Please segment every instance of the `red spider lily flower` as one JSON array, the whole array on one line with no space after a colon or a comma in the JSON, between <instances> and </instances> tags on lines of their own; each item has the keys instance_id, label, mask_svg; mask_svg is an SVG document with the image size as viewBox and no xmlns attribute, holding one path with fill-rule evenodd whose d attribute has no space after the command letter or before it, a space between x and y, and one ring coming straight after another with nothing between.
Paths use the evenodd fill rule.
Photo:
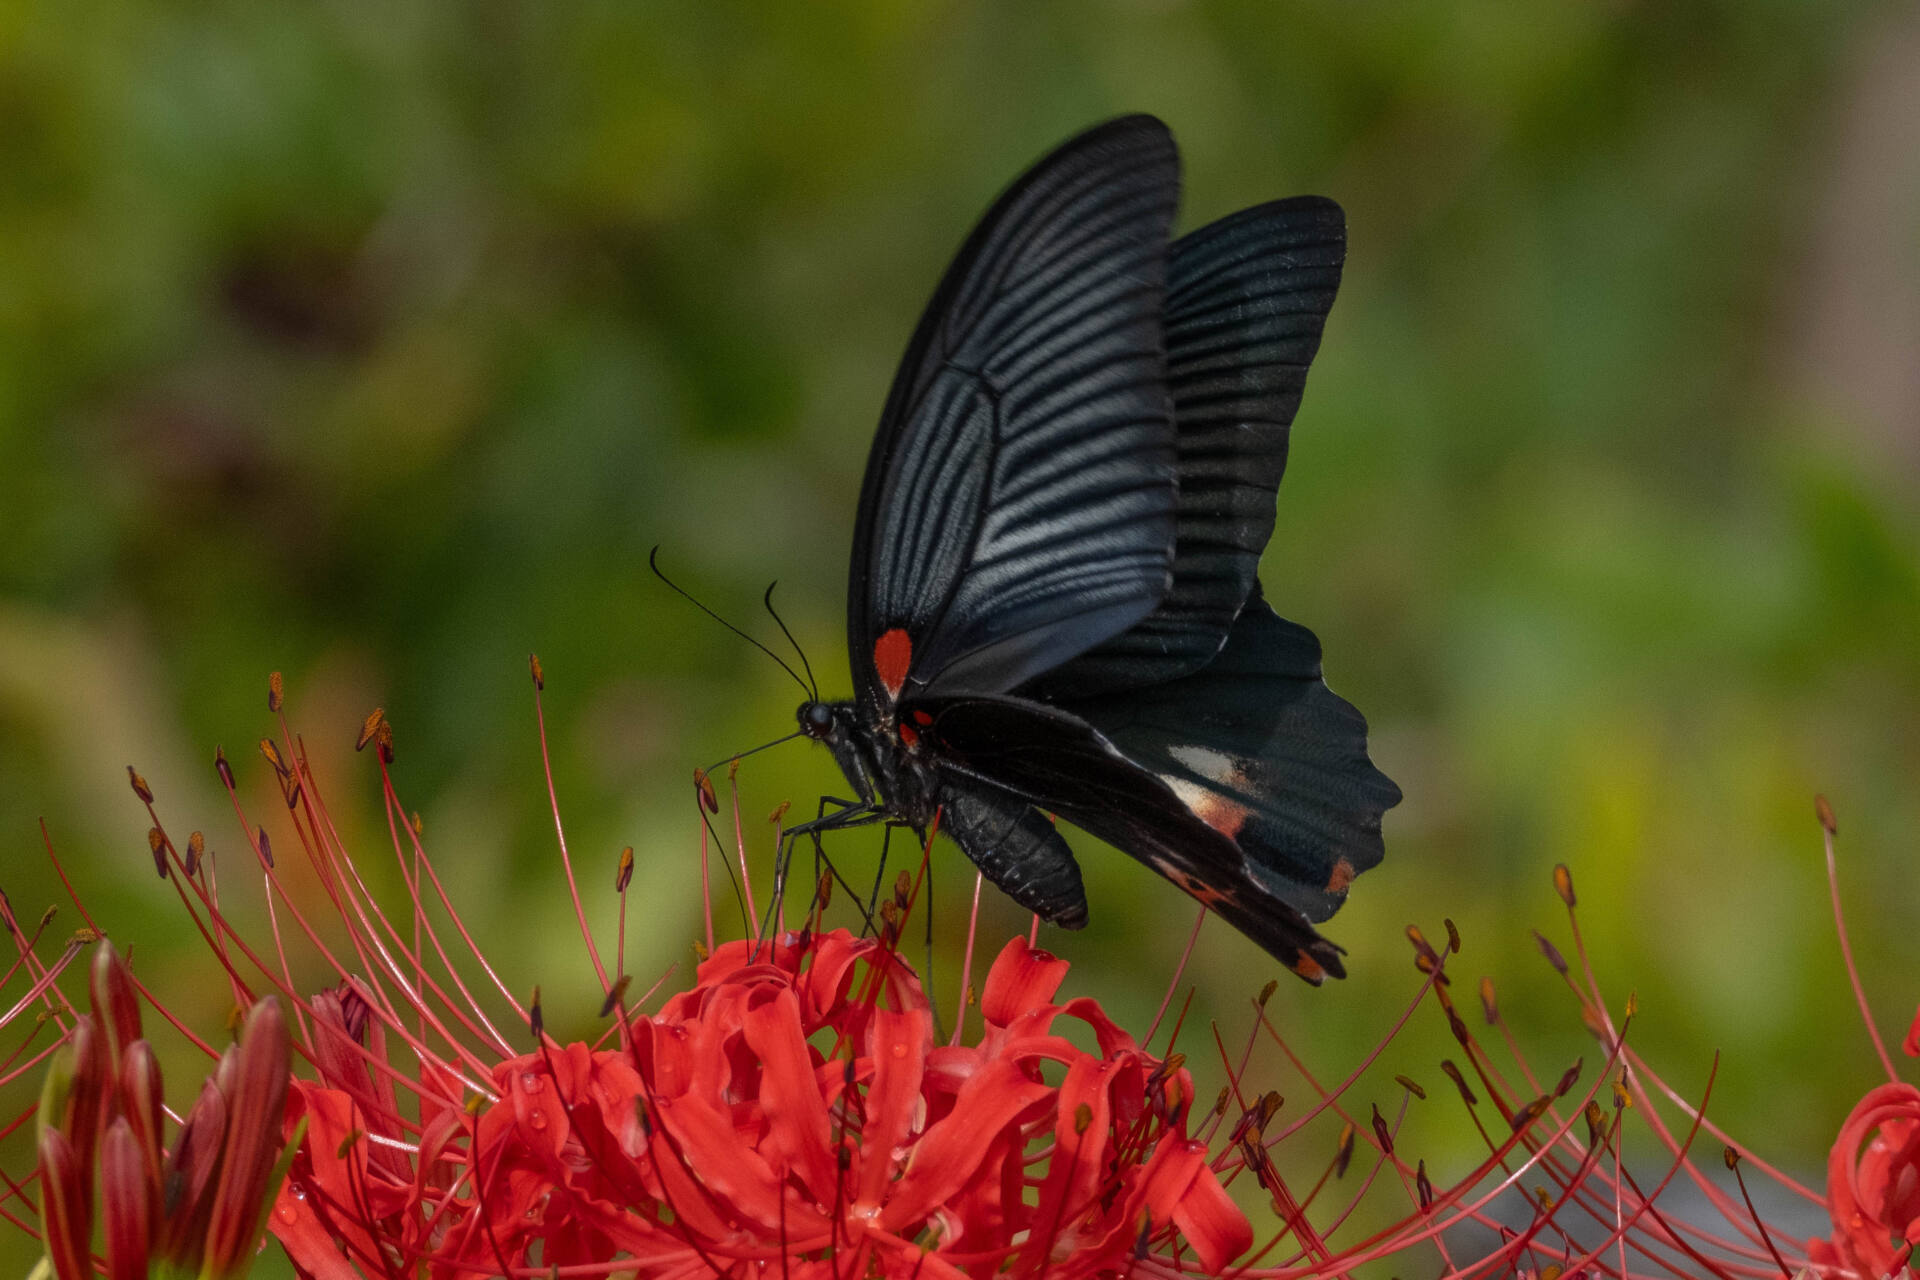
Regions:
<instances>
[{"instance_id":1,"label":"red spider lily flower","mask_svg":"<svg viewBox=\"0 0 1920 1280\"><path fill-rule=\"evenodd\" d=\"M257 1252L289 1080L289 1036L277 1000L257 1001L244 1021L239 1044L222 1057L170 1152L161 1153L162 1095L158 1066L141 1032L138 996L127 968L109 942L97 946L90 981L93 1013L77 1015L49 1070L40 1105L39 1170L43 1243L57 1280L82 1280L97 1273L90 1253L96 1168L109 1280L144 1280L153 1262L218 1280L244 1276Z\"/></svg>"},{"instance_id":2,"label":"red spider lily flower","mask_svg":"<svg viewBox=\"0 0 1920 1280\"><path fill-rule=\"evenodd\" d=\"M1846 1270L1859 1277L1883 1277L1906 1271L1915 1245L1920 1243L1920 1089L1904 1083L1889 1083L1870 1090L1848 1117L1830 1155L1827 1201L1835 1231L1831 1240L1813 1244L1813 1261L1824 1271Z\"/></svg>"},{"instance_id":3,"label":"red spider lily flower","mask_svg":"<svg viewBox=\"0 0 1920 1280\"><path fill-rule=\"evenodd\" d=\"M1864 1023L1889 1082L1871 1089L1851 1111L1830 1151L1826 1203L1833 1229L1831 1239L1813 1241L1809 1259L1823 1274L1862 1277L1913 1277L1911 1259L1920 1240L1920 1089L1900 1081L1881 1038L1853 957L1843 914L1836 861L1836 824L1826 798L1816 797L1823 833L1831 903L1844 964ZM1901 1047L1908 1056L1920 1056L1920 1012L1916 1014Z\"/></svg>"},{"instance_id":4,"label":"red spider lily flower","mask_svg":"<svg viewBox=\"0 0 1920 1280\"><path fill-rule=\"evenodd\" d=\"M445 1107L422 1128L464 1148L471 1173L457 1182L428 1176L432 1163L384 1159L359 1089L299 1083L292 1113L306 1117L309 1140L272 1218L296 1265L316 1276L344 1275L342 1249L364 1268L389 1251L437 1276L497 1270L537 1255L548 1266L623 1261L623 1273L665 1277L712 1265L799 1274L956 1276L977 1268L1008 1275L1086 1276L1116 1273L1150 1236L1183 1238L1210 1273L1220 1271L1252 1243L1252 1230L1185 1129L1193 1089L1186 1071L1151 1058L1090 1000L1052 1003L1068 966L1017 938L1001 952L982 993L983 1033L974 1045L937 1045L931 1007L915 976L882 941L838 932L723 945L700 966L695 984L653 1016L632 1020L626 1049L550 1045L494 1066L495 1102L472 1124L458 1107ZM1079 1050L1055 1024L1075 1019L1091 1032L1097 1051Z\"/></svg>"}]
</instances>

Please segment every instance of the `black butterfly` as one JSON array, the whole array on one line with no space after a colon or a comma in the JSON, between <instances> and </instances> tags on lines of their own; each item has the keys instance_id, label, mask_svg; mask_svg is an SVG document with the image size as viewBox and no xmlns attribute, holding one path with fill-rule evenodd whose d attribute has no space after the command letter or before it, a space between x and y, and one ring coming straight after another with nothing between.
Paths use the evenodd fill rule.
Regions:
<instances>
[{"instance_id":1,"label":"black butterfly","mask_svg":"<svg viewBox=\"0 0 1920 1280\"><path fill-rule=\"evenodd\" d=\"M1143 860L1312 983L1343 974L1339 949L1312 928L1337 910L1353 877L1382 859L1381 817L1401 793L1367 758L1364 718L1323 684L1316 637L1271 611L1257 581L1295 410L1341 273L1345 220L1334 202L1306 196L1247 209L1168 244L1179 188L1177 148L1159 120L1135 115L1094 127L1042 159L1003 194L965 242L923 315L886 401L860 495L847 601L855 699L800 707L801 731L828 745L856 793L790 835L887 820L944 833L1003 891L1048 922L1077 929L1088 919L1080 871L1051 813Z\"/></svg>"}]
</instances>

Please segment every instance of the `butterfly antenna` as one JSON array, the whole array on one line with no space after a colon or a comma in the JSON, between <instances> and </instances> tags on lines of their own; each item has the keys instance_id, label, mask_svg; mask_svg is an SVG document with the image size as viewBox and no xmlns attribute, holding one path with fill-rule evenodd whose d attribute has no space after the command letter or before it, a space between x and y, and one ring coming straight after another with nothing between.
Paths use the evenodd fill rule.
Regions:
<instances>
[{"instance_id":1,"label":"butterfly antenna","mask_svg":"<svg viewBox=\"0 0 1920 1280\"><path fill-rule=\"evenodd\" d=\"M771 658L798 683L810 698L817 701L817 693L789 664L772 650L739 628L728 622L717 613L671 580L657 566L658 543L649 553L649 566L653 573L668 587L731 632L748 642Z\"/></svg>"},{"instance_id":2,"label":"butterfly antenna","mask_svg":"<svg viewBox=\"0 0 1920 1280\"><path fill-rule=\"evenodd\" d=\"M722 765L726 765L794 739L804 735L799 731L795 731L749 750L733 754L710 766L705 772L711 774L717 771Z\"/></svg>"},{"instance_id":3,"label":"butterfly antenna","mask_svg":"<svg viewBox=\"0 0 1920 1280\"><path fill-rule=\"evenodd\" d=\"M820 701L818 687L808 660L803 650L772 604L772 595L778 581L770 582L762 602L766 609L797 654L811 686L814 701Z\"/></svg>"}]
</instances>

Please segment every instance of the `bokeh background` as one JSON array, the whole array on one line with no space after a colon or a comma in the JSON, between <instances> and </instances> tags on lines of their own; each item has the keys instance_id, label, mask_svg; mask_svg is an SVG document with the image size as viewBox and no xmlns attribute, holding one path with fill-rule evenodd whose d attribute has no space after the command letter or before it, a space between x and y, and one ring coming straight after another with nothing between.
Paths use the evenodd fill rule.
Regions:
<instances>
[{"instance_id":1,"label":"bokeh background","mask_svg":"<svg viewBox=\"0 0 1920 1280\"><path fill-rule=\"evenodd\" d=\"M1459 922L1467 978L1489 972L1550 1073L1590 1046L1527 930L1564 934L1548 873L1572 865L1596 962L1616 1001L1639 992L1638 1043L1694 1093L1723 1051L1714 1111L1768 1156L1816 1176L1838 1121L1876 1073L1834 946L1811 797L1825 790L1838 810L1853 940L1886 1030L1897 1038L1920 995L1913 949L1920 780L1920 16L1910 4L1687 3L515 5L19 4L0 6L0 884L27 921L60 897L41 850L40 818L92 907L186 1020L215 1033L230 998L147 858L147 820L123 772L139 764L175 834L205 828L241 918L258 922L259 887L211 762L224 745L260 814L278 805L257 751L273 669L347 837L372 866L385 839L373 762L352 752L361 716L379 704L397 727L397 779L472 926L521 989L544 984L550 1025L588 1027L598 1001L559 880L525 657L542 656L556 782L595 924L609 926L617 850L637 850L631 968L645 981L689 955L699 910L691 770L788 731L798 691L772 663L688 609L646 573L648 548L715 608L767 638L766 582L831 690L846 692L842 592L859 472L893 365L945 260L999 187L1048 146L1110 113L1158 112L1183 143L1188 227L1278 194L1323 192L1348 209L1350 262L1300 418L1264 579L1277 608L1320 633L1331 682L1372 720L1376 758L1408 794L1388 820L1389 856L1332 926L1354 975L1340 988L1282 987L1273 1011L1332 1075L1380 1037L1414 986L1402 926ZM1049 935L1089 990L1141 1026L1159 998L1193 918L1185 899L1138 867L1082 840L1095 920L1083 936ZM795 743L746 764L741 804L763 863L768 810L840 788L826 754ZM1190 966L1197 1012L1236 1029L1272 965L1215 926ZM970 875L942 848L934 906L950 988ZM1425 1026L1394 1065L1437 1086L1444 1030ZM876 841L836 844L856 879ZM990 902L991 930L1022 922Z\"/></svg>"}]
</instances>

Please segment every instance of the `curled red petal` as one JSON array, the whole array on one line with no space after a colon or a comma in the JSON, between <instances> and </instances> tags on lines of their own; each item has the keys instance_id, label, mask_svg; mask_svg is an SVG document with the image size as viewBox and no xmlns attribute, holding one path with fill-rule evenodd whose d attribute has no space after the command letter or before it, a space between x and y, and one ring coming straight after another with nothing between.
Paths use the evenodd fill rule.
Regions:
<instances>
[{"instance_id":1,"label":"curled red petal","mask_svg":"<svg viewBox=\"0 0 1920 1280\"><path fill-rule=\"evenodd\" d=\"M1015 1123L1024 1111L1048 1097L1051 1091L1045 1083L1030 1078L1015 1062L997 1059L975 1072L961 1086L948 1115L930 1126L915 1145L904 1173L893 1190L881 1219L887 1229L899 1231L928 1216L976 1177L996 1151L994 1139Z\"/></svg>"},{"instance_id":2,"label":"curled red petal","mask_svg":"<svg viewBox=\"0 0 1920 1280\"><path fill-rule=\"evenodd\" d=\"M281 1187L268 1225L301 1275L320 1280L364 1280L359 1272L349 1264L339 1245L321 1221L310 1198L291 1177Z\"/></svg>"},{"instance_id":3,"label":"curled red petal","mask_svg":"<svg viewBox=\"0 0 1920 1280\"><path fill-rule=\"evenodd\" d=\"M789 990L748 1009L743 1024L744 1037L763 1064L759 1100L769 1127L763 1147L769 1161L796 1172L818 1200L830 1204L837 1168L831 1147L831 1118L801 1023L797 997Z\"/></svg>"},{"instance_id":4,"label":"curled red petal","mask_svg":"<svg viewBox=\"0 0 1920 1280\"><path fill-rule=\"evenodd\" d=\"M1246 1217L1228 1195L1211 1169L1203 1164L1174 1206L1173 1221L1183 1237L1195 1250L1205 1271L1217 1274L1252 1245L1253 1231Z\"/></svg>"},{"instance_id":5,"label":"curled red petal","mask_svg":"<svg viewBox=\"0 0 1920 1280\"><path fill-rule=\"evenodd\" d=\"M930 1015L923 1009L900 1011L876 1009L867 1048L874 1065L874 1078L865 1095L865 1129L857 1158L859 1162L856 1213L876 1213L895 1168L895 1151L905 1143L916 1118L927 1052L931 1046L932 1030Z\"/></svg>"},{"instance_id":6,"label":"curled red petal","mask_svg":"<svg viewBox=\"0 0 1920 1280\"><path fill-rule=\"evenodd\" d=\"M1899 1255L1891 1241L1896 1238L1912 1241L1920 1237L1920 1089L1903 1083L1890 1083L1871 1089L1848 1117L1829 1155L1828 1208L1834 1227L1832 1246L1851 1269L1863 1275L1888 1275Z\"/></svg>"},{"instance_id":7,"label":"curled red petal","mask_svg":"<svg viewBox=\"0 0 1920 1280\"><path fill-rule=\"evenodd\" d=\"M658 1101L655 1117L671 1136L679 1155L664 1151L660 1157L669 1161L681 1158L696 1171L703 1189L721 1205L727 1217L748 1219L767 1231L777 1231L782 1212L782 1186L762 1154L745 1145L728 1112L703 1095L692 1093Z\"/></svg>"},{"instance_id":8,"label":"curled red petal","mask_svg":"<svg viewBox=\"0 0 1920 1280\"><path fill-rule=\"evenodd\" d=\"M1109 1165L1112 1115L1107 1083L1121 1064L1083 1056L1072 1062L1055 1098L1054 1151L1039 1193L1036 1217L1055 1234L1053 1239L1036 1232L1027 1245L1029 1264L1037 1269L1049 1253L1071 1248L1079 1242L1070 1238L1077 1233L1077 1215L1098 1200L1101 1180Z\"/></svg>"},{"instance_id":9,"label":"curled red petal","mask_svg":"<svg viewBox=\"0 0 1920 1280\"><path fill-rule=\"evenodd\" d=\"M991 1026L1007 1026L1022 1014L1051 1002L1070 968L1068 963L1041 949L1029 946L1025 939L1016 937L1002 949L990 970L982 991L980 1006L983 1019Z\"/></svg>"},{"instance_id":10,"label":"curled red petal","mask_svg":"<svg viewBox=\"0 0 1920 1280\"><path fill-rule=\"evenodd\" d=\"M1902 1044L1903 1051L1910 1057L1920 1057L1920 1008L1917 1008L1914 1019L1909 1028Z\"/></svg>"}]
</instances>

